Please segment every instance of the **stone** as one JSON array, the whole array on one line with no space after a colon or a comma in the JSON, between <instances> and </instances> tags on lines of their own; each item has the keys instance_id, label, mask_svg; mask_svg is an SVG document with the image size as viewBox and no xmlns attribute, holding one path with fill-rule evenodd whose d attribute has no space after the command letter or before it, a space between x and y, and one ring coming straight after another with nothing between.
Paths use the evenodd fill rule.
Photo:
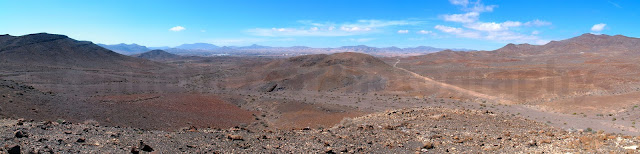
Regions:
<instances>
[{"instance_id":1,"label":"stone","mask_svg":"<svg viewBox=\"0 0 640 154\"><path fill-rule=\"evenodd\" d=\"M141 141L140 143L140 147L142 147L141 150L146 152L150 152L154 151L154 149L148 145Z\"/></svg>"},{"instance_id":2,"label":"stone","mask_svg":"<svg viewBox=\"0 0 640 154\"><path fill-rule=\"evenodd\" d=\"M19 154L21 153L21 149L20 145L16 145L12 147L8 149L7 148L7 152L10 154Z\"/></svg>"},{"instance_id":3,"label":"stone","mask_svg":"<svg viewBox=\"0 0 640 154\"><path fill-rule=\"evenodd\" d=\"M148 145L144 145L142 149L141 148L142 151L151 152L155 150Z\"/></svg>"},{"instance_id":4,"label":"stone","mask_svg":"<svg viewBox=\"0 0 640 154\"><path fill-rule=\"evenodd\" d=\"M132 147L131 149L131 153L134 154L139 154L140 152L137 147Z\"/></svg>"},{"instance_id":5,"label":"stone","mask_svg":"<svg viewBox=\"0 0 640 154\"><path fill-rule=\"evenodd\" d=\"M329 147L327 149L326 147L325 153L330 154L335 154L335 151L334 153L333 148Z\"/></svg>"},{"instance_id":6,"label":"stone","mask_svg":"<svg viewBox=\"0 0 640 154\"><path fill-rule=\"evenodd\" d=\"M29 135L27 132L22 130L19 130L15 132L15 137L18 138L27 138Z\"/></svg>"},{"instance_id":7,"label":"stone","mask_svg":"<svg viewBox=\"0 0 640 154\"><path fill-rule=\"evenodd\" d=\"M422 147L422 148L427 149L433 149L434 148L434 144L431 142L425 142Z\"/></svg>"},{"instance_id":8,"label":"stone","mask_svg":"<svg viewBox=\"0 0 640 154\"><path fill-rule=\"evenodd\" d=\"M239 135L235 135L229 134L227 136L228 139L235 140L239 140L244 141L243 137Z\"/></svg>"},{"instance_id":9,"label":"stone","mask_svg":"<svg viewBox=\"0 0 640 154\"><path fill-rule=\"evenodd\" d=\"M531 147L533 147L537 146L537 144L535 140L532 140L528 142L527 145Z\"/></svg>"},{"instance_id":10,"label":"stone","mask_svg":"<svg viewBox=\"0 0 640 154\"><path fill-rule=\"evenodd\" d=\"M193 126L190 126L188 130L186 131L191 132L198 132L198 131L197 127Z\"/></svg>"}]
</instances>

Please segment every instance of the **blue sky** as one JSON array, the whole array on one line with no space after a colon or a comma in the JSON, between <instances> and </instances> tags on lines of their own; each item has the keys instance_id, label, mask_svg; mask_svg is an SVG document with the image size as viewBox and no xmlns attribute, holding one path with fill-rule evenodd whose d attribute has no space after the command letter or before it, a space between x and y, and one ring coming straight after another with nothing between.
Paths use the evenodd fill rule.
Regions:
<instances>
[{"instance_id":1,"label":"blue sky","mask_svg":"<svg viewBox=\"0 0 640 154\"><path fill-rule=\"evenodd\" d=\"M552 40L561 40L587 33L616 35L620 34L633 37L640 37L640 9L640 1L632 0L508 0L486 0L482 1L466 0L440 0L408 1L400 0L388 1L366 0L296 0L268 1L260 0L180 1L144 0L137 1L111 0L107 1L35 0L24 1L0 0L0 34L20 35L42 32L68 35L73 38L107 44L128 43L135 43L147 46L176 46L181 44L202 42L220 45L250 45L332 47L360 44L379 47L395 46L402 47L429 46L447 48L463 48L487 50L497 49L508 43L519 43L542 44Z\"/></svg>"}]
</instances>

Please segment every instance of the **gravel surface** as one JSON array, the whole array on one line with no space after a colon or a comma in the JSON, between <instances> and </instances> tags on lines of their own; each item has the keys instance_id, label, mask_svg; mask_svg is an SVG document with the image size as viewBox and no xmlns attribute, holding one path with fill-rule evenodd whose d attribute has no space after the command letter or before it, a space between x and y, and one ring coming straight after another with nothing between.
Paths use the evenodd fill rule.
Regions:
<instances>
[{"instance_id":1,"label":"gravel surface","mask_svg":"<svg viewBox=\"0 0 640 154\"><path fill-rule=\"evenodd\" d=\"M323 129L269 130L263 125L256 123L245 126L222 129L199 129L194 127L186 128L176 131L148 131L131 128L103 127L96 123L73 124L61 121L53 122L37 122L9 119L0 120L0 135L2 152L20 151L24 153L32 152L77 153L140 153L148 152L177 153L181 152L194 153L366 153L441 153L445 152L466 153L483 153L546 152L555 153L578 152L637 152L638 138L599 132L563 131L537 122L517 117L493 113L485 110L469 110L429 107L427 108L408 108L375 113L355 118L347 118L334 127Z\"/></svg>"}]
</instances>

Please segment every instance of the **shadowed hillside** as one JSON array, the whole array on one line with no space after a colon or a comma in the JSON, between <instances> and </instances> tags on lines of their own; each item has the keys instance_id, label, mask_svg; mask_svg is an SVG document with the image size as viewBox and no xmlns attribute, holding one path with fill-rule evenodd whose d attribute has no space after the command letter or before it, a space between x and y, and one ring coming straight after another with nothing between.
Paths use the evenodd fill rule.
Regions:
<instances>
[{"instance_id":1,"label":"shadowed hillside","mask_svg":"<svg viewBox=\"0 0 640 154\"><path fill-rule=\"evenodd\" d=\"M372 56L359 53L335 53L337 54L327 55L323 54L294 57L269 63L257 69L264 70L261 79L264 84L260 85L262 91L295 90L328 91L338 91L357 92L378 91L383 89L387 86L388 78L377 73L381 73L394 74L393 68L382 61Z\"/></svg>"},{"instance_id":2,"label":"shadowed hillside","mask_svg":"<svg viewBox=\"0 0 640 154\"><path fill-rule=\"evenodd\" d=\"M87 41L78 41L63 35L41 33L33 34L21 36L12 36L6 35L0 36L0 61L3 65L26 66L32 67L36 66L51 67L97 68L111 68L116 69L139 68L156 68L165 66L163 64L141 59L134 58L122 55L106 49Z\"/></svg>"},{"instance_id":3,"label":"shadowed hillside","mask_svg":"<svg viewBox=\"0 0 640 154\"><path fill-rule=\"evenodd\" d=\"M134 57L136 57L151 60L169 60L174 59L181 58L181 56L175 55L162 50L152 50L150 51L135 55L131 55Z\"/></svg>"}]
</instances>

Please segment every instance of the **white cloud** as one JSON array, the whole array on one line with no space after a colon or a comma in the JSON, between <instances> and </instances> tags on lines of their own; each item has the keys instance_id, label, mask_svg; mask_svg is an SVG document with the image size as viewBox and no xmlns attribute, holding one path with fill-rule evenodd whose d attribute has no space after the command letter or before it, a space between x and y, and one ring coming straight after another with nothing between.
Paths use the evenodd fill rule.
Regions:
<instances>
[{"instance_id":1,"label":"white cloud","mask_svg":"<svg viewBox=\"0 0 640 154\"><path fill-rule=\"evenodd\" d=\"M312 21L308 20L300 20L299 23L303 24L308 27L296 28L257 28L246 30L247 33L258 36L268 36L272 37L291 36L346 36L359 35L379 32L380 30L385 28L394 26L413 25L420 23L416 21L402 20L357 20L356 22L337 24L328 22L322 23L316 23Z\"/></svg>"},{"instance_id":2,"label":"white cloud","mask_svg":"<svg viewBox=\"0 0 640 154\"><path fill-rule=\"evenodd\" d=\"M465 10L473 12L492 12L495 8L499 7L496 5L492 5L486 6L478 2L473 7L465 9Z\"/></svg>"},{"instance_id":3,"label":"white cloud","mask_svg":"<svg viewBox=\"0 0 640 154\"><path fill-rule=\"evenodd\" d=\"M459 5L464 6L466 7L469 3L469 1L467 0L449 0L450 3L454 5Z\"/></svg>"},{"instance_id":4,"label":"white cloud","mask_svg":"<svg viewBox=\"0 0 640 154\"><path fill-rule=\"evenodd\" d=\"M502 26L507 27L517 27L522 25L522 23L517 21L505 21L507 22L503 22L502 25Z\"/></svg>"},{"instance_id":5,"label":"white cloud","mask_svg":"<svg viewBox=\"0 0 640 154\"><path fill-rule=\"evenodd\" d=\"M518 27L525 26L529 27L534 26L546 26L551 25L551 22L543 21L538 19L526 22L515 21L493 22L484 22L479 20L480 14L483 12L491 12L499 6L495 5L485 5L479 0L470 2L467 0L450 0L449 2L454 5L462 6L461 10L465 12L461 14L452 14L442 15L443 20L451 22L460 23L463 27L455 27L440 25L436 25L434 28L444 33L453 35L458 37L492 41L510 43L520 43L543 44L550 41L537 37L538 31L531 32L531 34L525 33L519 33L527 29L526 27L520 28L515 28Z\"/></svg>"},{"instance_id":6,"label":"white cloud","mask_svg":"<svg viewBox=\"0 0 640 154\"><path fill-rule=\"evenodd\" d=\"M484 31L496 31L505 30L503 26L500 25L502 24L498 24L494 22L486 23L482 23L478 22L480 23L473 23L466 26L466 27L477 30Z\"/></svg>"},{"instance_id":7,"label":"white cloud","mask_svg":"<svg viewBox=\"0 0 640 154\"><path fill-rule=\"evenodd\" d=\"M340 30L346 31L349 32L356 32L371 31L372 29L368 27L361 28L361 27L354 26L350 27L343 26L339 28L341 29Z\"/></svg>"},{"instance_id":8,"label":"white cloud","mask_svg":"<svg viewBox=\"0 0 640 154\"><path fill-rule=\"evenodd\" d=\"M414 25L420 23L416 21L400 20L358 20L357 22L353 23L342 24L342 26L351 27L362 27L375 28L393 26L412 25Z\"/></svg>"},{"instance_id":9,"label":"white cloud","mask_svg":"<svg viewBox=\"0 0 640 154\"><path fill-rule=\"evenodd\" d=\"M470 12L463 14L459 14L443 15L445 21L459 22L462 23L469 23L474 22L478 20L479 14L478 12Z\"/></svg>"},{"instance_id":10,"label":"white cloud","mask_svg":"<svg viewBox=\"0 0 640 154\"><path fill-rule=\"evenodd\" d=\"M517 27L523 24L519 23L521 22L507 21L502 23L488 22L478 22L467 24L466 23L465 27L481 31L502 31L507 30L511 27Z\"/></svg>"},{"instance_id":11,"label":"white cloud","mask_svg":"<svg viewBox=\"0 0 640 154\"><path fill-rule=\"evenodd\" d=\"M187 29L181 26L176 26L171 28L168 30L176 32L185 30Z\"/></svg>"},{"instance_id":12,"label":"white cloud","mask_svg":"<svg viewBox=\"0 0 640 154\"><path fill-rule=\"evenodd\" d=\"M532 35L526 35L510 31L502 30L504 31L484 31L466 30L462 28L451 27L447 26L440 25L436 25L434 28L443 32L446 33L452 34L458 37L466 38L479 39L495 41L507 43L523 43L540 44L544 44L549 42L548 40L540 39L539 37Z\"/></svg>"},{"instance_id":13,"label":"white cloud","mask_svg":"<svg viewBox=\"0 0 640 154\"><path fill-rule=\"evenodd\" d=\"M293 31L293 29L288 29L290 30L283 28L272 28L273 31L283 32L288 31Z\"/></svg>"},{"instance_id":14,"label":"white cloud","mask_svg":"<svg viewBox=\"0 0 640 154\"><path fill-rule=\"evenodd\" d=\"M618 8L624 8L622 7L618 4L611 1L608 1L609 3Z\"/></svg>"},{"instance_id":15,"label":"white cloud","mask_svg":"<svg viewBox=\"0 0 640 154\"><path fill-rule=\"evenodd\" d=\"M461 33L462 31L462 29L461 28L457 28L451 27L440 25L436 25L434 28L447 33Z\"/></svg>"},{"instance_id":16,"label":"white cloud","mask_svg":"<svg viewBox=\"0 0 640 154\"><path fill-rule=\"evenodd\" d=\"M462 7L462 10L469 12L491 12L496 8L499 6L495 5L488 5L486 6L479 0L470 3L469 0L449 0L450 3L454 5L458 5ZM469 7L469 4L471 4L473 5Z\"/></svg>"},{"instance_id":17,"label":"white cloud","mask_svg":"<svg viewBox=\"0 0 640 154\"><path fill-rule=\"evenodd\" d=\"M478 32L472 31L466 31L461 28L458 28L446 26L440 25L436 25L434 28L443 32L452 34L456 35L460 37L469 38L480 38L481 36L482 35Z\"/></svg>"},{"instance_id":18,"label":"white cloud","mask_svg":"<svg viewBox=\"0 0 640 154\"><path fill-rule=\"evenodd\" d=\"M526 22L526 23L523 24L526 26L547 26L552 25L552 23L547 21L543 21L538 19L535 20Z\"/></svg>"},{"instance_id":19,"label":"white cloud","mask_svg":"<svg viewBox=\"0 0 640 154\"><path fill-rule=\"evenodd\" d=\"M327 25L328 24L332 24L330 23L315 23L311 20L300 20L297 22L305 25L309 25L319 27L323 27Z\"/></svg>"},{"instance_id":20,"label":"white cloud","mask_svg":"<svg viewBox=\"0 0 640 154\"><path fill-rule=\"evenodd\" d=\"M203 33L207 31L205 30L200 30L200 32L204 32Z\"/></svg>"},{"instance_id":21,"label":"white cloud","mask_svg":"<svg viewBox=\"0 0 640 154\"><path fill-rule=\"evenodd\" d=\"M596 24L592 26L591 31L595 32L599 32L603 30L605 28L606 24L602 23L598 24Z\"/></svg>"},{"instance_id":22,"label":"white cloud","mask_svg":"<svg viewBox=\"0 0 640 154\"><path fill-rule=\"evenodd\" d=\"M409 33L409 30L398 30L397 33L404 34Z\"/></svg>"},{"instance_id":23,"label":"white cloud","mask_svg":"<svg viewBox=\"0 0 640 154\"><path fill-rule=\"evenodd\" d=\"M431 31L421 30L416 33L423 34L430 34L434 33Z\"/></svg>"}]
</instances>

